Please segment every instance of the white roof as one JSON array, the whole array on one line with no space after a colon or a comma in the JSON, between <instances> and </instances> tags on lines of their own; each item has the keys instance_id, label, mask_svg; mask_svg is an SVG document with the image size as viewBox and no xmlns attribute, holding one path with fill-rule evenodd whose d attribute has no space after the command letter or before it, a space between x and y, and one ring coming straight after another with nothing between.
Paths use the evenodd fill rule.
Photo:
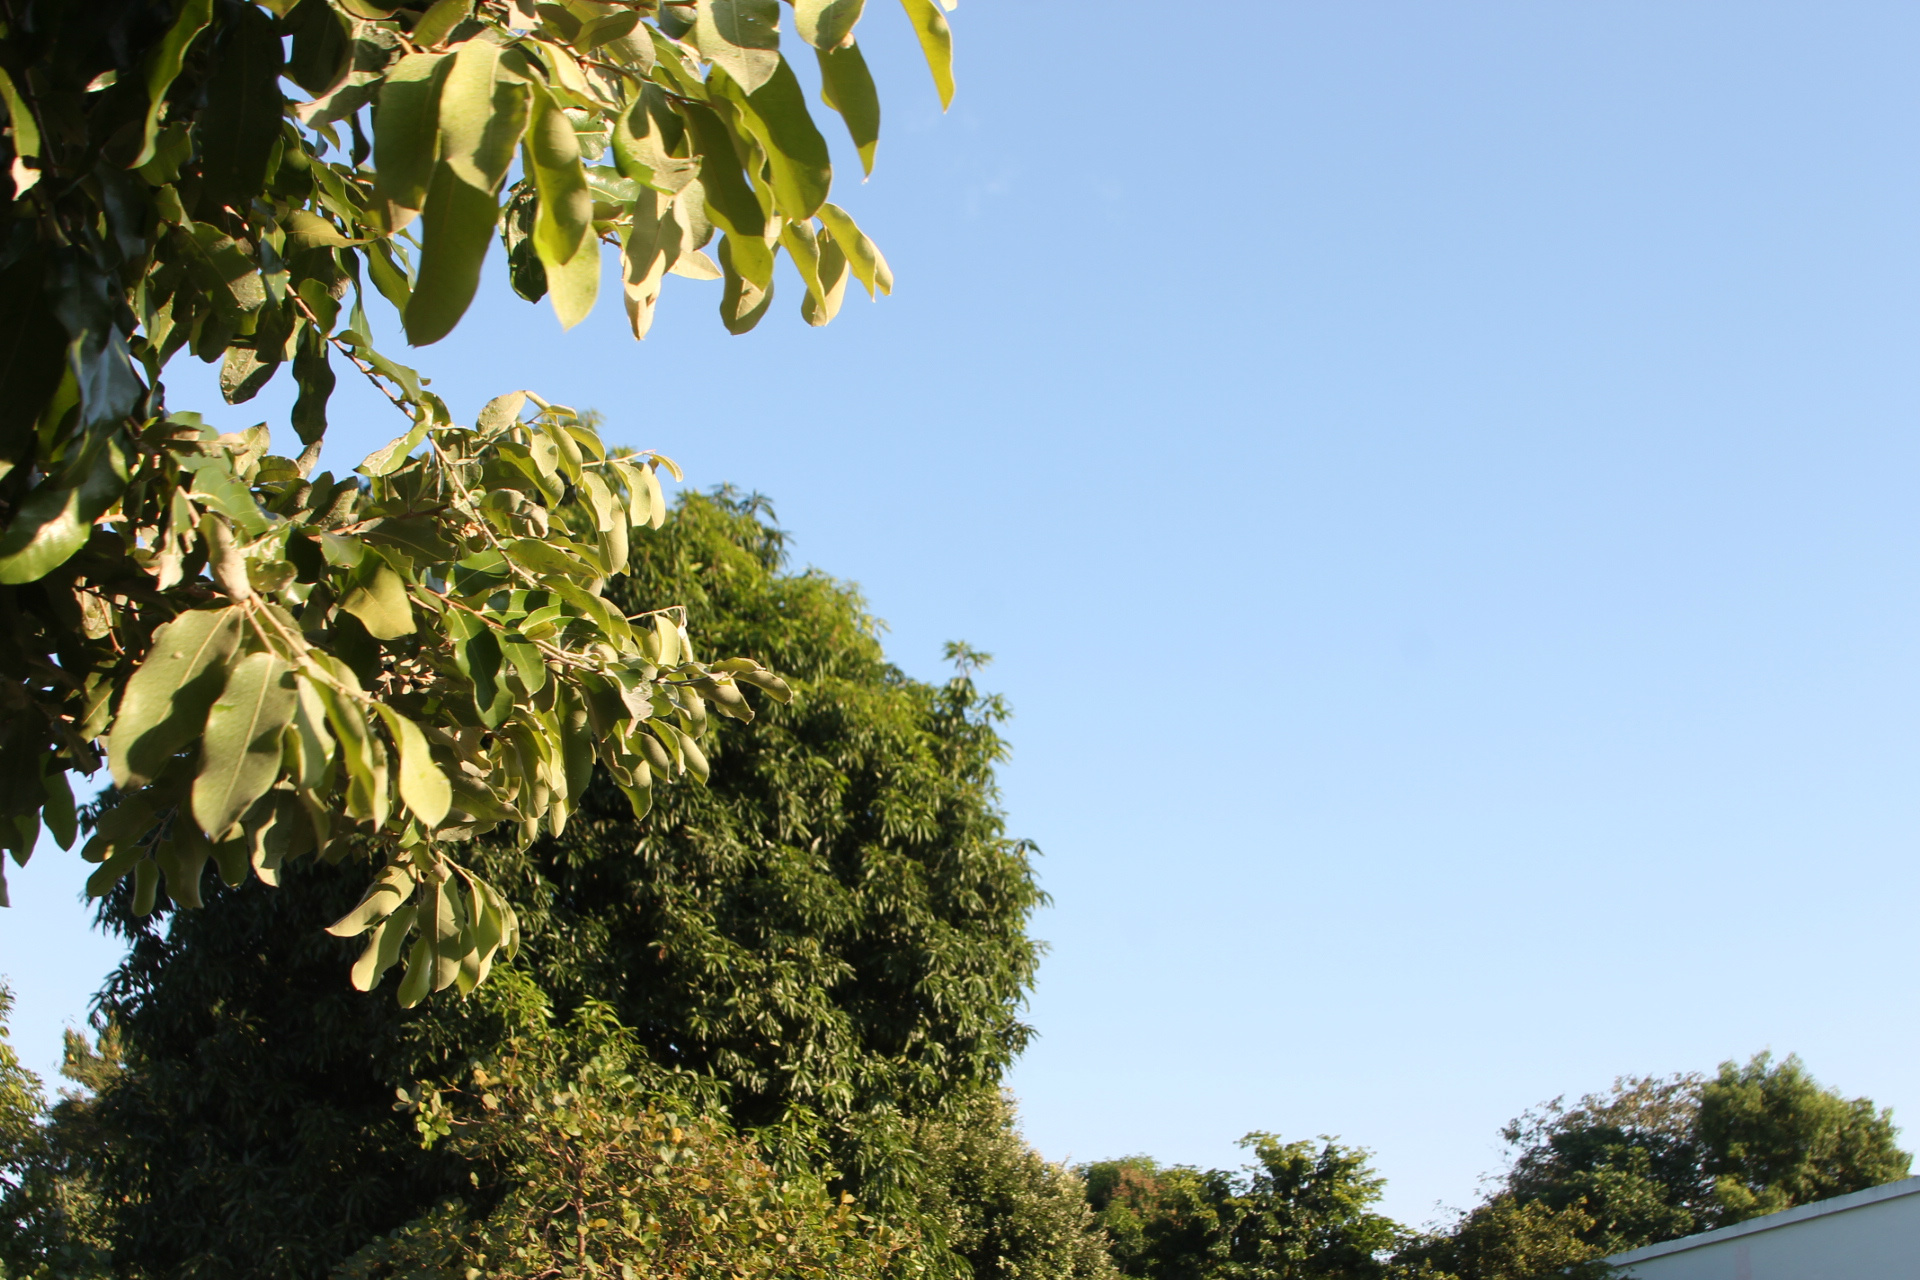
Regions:
<instances>
[{"instance_id":1,"label":"white roof","mask_svg":"<svg viewBox=\"0 0 1920 1280\"><path fill-rule=\"evenodd\" d=\"M1613 1265L1636 1263L1786 1226L1810 1219L1863 1207L1870 1204L1920 1193L1920 1175L1859 1191L1805 1204L1715 1230L1696 1234L1611 1256L1604 1261Z\"/></svg>"}]
</instances>

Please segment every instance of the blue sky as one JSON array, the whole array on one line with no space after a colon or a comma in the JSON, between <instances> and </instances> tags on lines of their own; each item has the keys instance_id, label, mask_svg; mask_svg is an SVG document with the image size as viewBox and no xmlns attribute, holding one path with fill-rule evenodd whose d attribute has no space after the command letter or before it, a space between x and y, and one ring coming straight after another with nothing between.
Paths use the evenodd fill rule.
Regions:
<instances>
[{"instance_id":1,"label":"blue sky","mask_svg":"<svg viewBox=\"0 0 1920 1280\"><path fill-rule=\"evenodd\" d=\"M1913 1016L1920 538L1914 514L1920 9L1870 3L1021 5L969 0L954 14L961 94L943 118L896 10L875 3L862 29L888 110L875 179L839 194L891 256L899 292L809 331L790 277L759 332L732 339L716 323L717 287L672 280L652 337L636 347L610 305L563 338L548 312L509 299L497 265L464 328L416 359L461 414L513 386L604 411L615 439L675 455L697 485L729 481L773 496L800 561L861 583L906 670L937 678L941 641L961 638L998 656L986 677L1016 708L1004 793L1013 832L1036 839L1053 905L1034 925L1051 946L1030 1011L1041 1037L1013 1075L1030 1138L1056 1159L1131 1154L1226 1165L1244 1131L1337 1135L1375 1149L1393 1214L1417 1222L1472 1201L1505 1120L1544 1097L1604 1087L1616 1073L1700 1069L1762 1049L1799 1052L1828 1083L1920 1115L1920 1036ZM79 932L72 857L48 850L13 881L0 965L19 990L16 1039L44 1067L112 952ZM398 431L391 411L343 381L331 462L345 465ZM273 392L218 419L244 426L285 404ZM183 368L173 402L207 401L208 377Z\"/></svg>"}]
</instances>

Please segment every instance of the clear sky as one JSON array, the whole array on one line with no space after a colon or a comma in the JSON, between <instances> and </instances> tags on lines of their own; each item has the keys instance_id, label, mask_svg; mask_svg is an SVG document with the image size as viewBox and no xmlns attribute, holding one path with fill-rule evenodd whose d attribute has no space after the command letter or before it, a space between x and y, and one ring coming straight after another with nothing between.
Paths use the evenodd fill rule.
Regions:
<instances>
[{"instance_id":1,"label":"clear sky","mask_svg":"<svg viewBox=\"0 0 1920 1280\"><path fill-rule=\"evenodd\" d=\"M461 414L514 386L605 412L615 439L675 455L699 486L728 481L772 495L802 562L861 583L907 671L937 678L941 641L961 638L998 655L986 677L1016 708L1004 793L1013 832L1037 839L1052 906L1034 924L1051 946L1030 1011L1041 1037L1013 1075L1031 1140L1056 1159L1133 1154L1222 1166L1246 1130L1335 1135L1374 1148L1394 1215L1417 1222L1473 1200L1506 1119L1544 1098L1603 1087L1618 1073L1701 1069L1763 1049L1800 1052L1818 1077L1920 1122L1914 947L1920 727L1916 409L1920 407L1920 7L1893 3L1393 3L1023 4L969 0L955 13L961 96L943 118L893 7L875 2L862 29L888 110L876 177L840 193L891 256L900 290L815 332L800 324L791 276L759 332L731 339L714 319L718 287L672 280L653 337L634 346L611 305L563 339L549 313L509 299L496 263L479 313L418 361ZM77 1018L112 949L78 934L71 857L48 850L14 880L0 963L21 993L17 1035L34 1065L50 1064L61 1020ZM342 380L334 466L396 434L394 414ZM219 417L240 426L285 406L273 393ZM206 401L199 370L183 370L173 402Z\"/></svg>"}]
</instances>

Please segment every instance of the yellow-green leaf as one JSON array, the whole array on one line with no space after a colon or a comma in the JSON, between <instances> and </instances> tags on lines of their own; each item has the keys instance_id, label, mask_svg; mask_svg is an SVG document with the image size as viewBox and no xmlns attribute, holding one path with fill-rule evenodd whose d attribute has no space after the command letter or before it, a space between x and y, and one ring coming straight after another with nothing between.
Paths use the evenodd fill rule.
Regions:
<instances>
[{"instance_id":1,"label":"yellow-green leaf","mask_svg":"<svg viewBox=\"0 0 1920 1280\"><path fill-rule=\"evenodd\" d=\"M773 73L778 64L778 0L697 0L694 42L700 53L725 71L749 93L759 88Z\"/></svg>"},{"instance_id":2,"label":"yellow-green leaf","mask_svg":"<svg viewBox=\"0 0 1920 1280\"><path fill-rule=\"evenodd\" d=\"M451 788L445 775L433 759L425 736L414 722L381 703L377 708L393 736L399 752L398 790L401 798L426 828L435 827L443 821L451 805Z\"/></svg>"},{"instance_id":3,"label":"yellow-green leaf","mask_svg":"<svg viewBox=\"0 0 1920 1280\"><path fill-rule=\"evenodd\" d=\"M862 162L864 173L872 173L880 125L880 103L876 89L863 55L856 43L849 42L843 46L815 51L822 78L822 100L841 115Z\"/></svg>"},{"instance_id":4,"label":"yellow-green leaf","mask_svg":"<svg viewBox=\"0 0 1920 1280\"><path fill-rule=\"evenodd\" d=\"M902 4L911 20L940 97L943 110L949 107L954 93L951 28L935 0L902 0Z\"/></svg>"},{"instance_id":5,"label":"yellow-green leaf","mask_svg":"<svg viewBox=\"0 0 1920 1280\"><path fill-rule=\"evenodd\" d=\"M341 599L340 607L356 617L376 639L389 640L412 634L417 627L403 581L391 567L370 557L354 575L353 584Z\"/></svg>"},{"instance_id":6,"label":"yellow-green leaf","mask_svg":"<svg viewBox=\"0 0 1920 1280\"><path fill-rule=\"evenodd\" d=\"M109 734L109 764L115 783L123 789L138 787L155 778L173 755L201 734L209 708L225 684L225 662L238 644L242 613L238 607L190 611L159 628L147 657L127 684Z\"/></svg>"},{"instance_id":7,"label":"yellow-green leaf","mask_svg":"<svg viewBox=\"0 0 1920 1280\"><path fill-rule=\"evenodd\" d=\"M231 666L221 695L211 706L202 740L199 770L192 786L191 807L195 819L212 838L220 839L272 785L281 767L283 732L292 720L297 700L291 667L278 654L250 653Z\"/></svg>"},{"instance_id":8,"label":"yellow-green leaf","mask_svg":"<svg viewBox=\"0 0 1920 1280\"><path fill-rule=\"evenodd\" d=\"M807 43L823 52L837 48L847 43L863 11L864 0L794 0L796 30Z\"/></svg>"}]
</instances>

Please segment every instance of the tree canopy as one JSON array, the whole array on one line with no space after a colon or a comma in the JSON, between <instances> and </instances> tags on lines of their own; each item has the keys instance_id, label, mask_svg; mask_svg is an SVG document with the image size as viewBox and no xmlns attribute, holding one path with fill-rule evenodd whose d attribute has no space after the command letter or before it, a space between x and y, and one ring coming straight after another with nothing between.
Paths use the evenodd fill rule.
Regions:
<instances>
[{"instance_id":1,"label":"tree canopy","mask_svg":"<svg viewBox=\"0 0 1920 1280\"><path fill-rule=\"evenodd\" d=\"M1744 1063L1723 1062L1714 1076L1624 1077L1606 1094L1584 1096L1571 1106L1558 1098L1519 1117L1503 1131L1511 1152L1508 1170L1488 1201L1465 1215L1452 1231L1413 1250L1467 1280L1522 1280L1567 1266L1903 1178L1911 1157L1898 1148L1890 1112L1863 1098L1849 1099L1816 1083L1796 1056L1776 1062L1765 1052Z\"/></svg>"},{"instance_id":2,"label":"tree canopy","mask_svg":"<svg viewBox=\"0 0 1920 1280\"><path fill-rule=\"evenodd\" d=\"M0 256L0 570L0 843L24 862L43 826L65 848L80 834L68 773L109 769L120 798L83 846L95 895L129 879L136 911L200 903L209 862L226 884L278 880L296 858L372 858L381 870L335 930L364 940L352 982L365 989L399 965L402 1004L455 984L469 991L521 936L515 906L459 852L474 835L502 829L522 843L564 831L598 767L642 814L657 779L708 773L707 726L788 696L784 682L752 657L701 661L678 600L610 601L603 590L666 518L658 455L608 447L589 415L519 390L460 414L375 344L369 288L393 306L416 346L448 334L471 303L494 235L505 242L513 287L576 324L594 304L604 248L618 252L632 330L646 333L665 272L719 280L723 322L742 333L766 314L780 252L796 266L808 323L831 320L851 278L875 295L891 284L885 258L830 196L832 164L790 56L801 49L866 168L872 167L880 112L856 33L859 0L580 0L532 5L516 0L102 0L0 1L0 169L7 173ZM220 365L224 397L240 404L286 368L300 391L285 427L221 435L166 400L163 370L181 352ZM315 474L337 375L370 378L396 407L396 438L349 475ZM934 0L902 0L945 102L952 93L949 27Z\"/></svg>"},{"instance_id":3,"label":"tree canopy","mask_svg":"<svg viewBox=\"0 0 1920 1280\"><path fill-rule=\"evenodd\" d=\"M1143 1280L1382 1280L1412 1274L1389 1257L1409 1233L1374 1208L1386 1182L1371 1168L1369 1152L1331 1140L1286 1142L1272 1134L1248 1134L1240 1145L1252 1149L1256 1162L1237 1172L1160 1165L1144 1156L1084 1166L1090 1204L1109 1235L1116 1264L1124 1274Z\"/></svg>"},{"instance_id":4,"label":"tree canopy","mask_svg":"<svg viewBox=\"0 0 1920 1280\"><path fill-rule=\"evenodd\" d=\"M338 976L354 945L314 928L354 902L359 880L352 866L316 865L272 893L210 885L202 909L136 915L130 885L114 890L103 911L133 946L104 996L124 1067L54 1122L68 1176L114 1208L103 1227L118 1255L163 1276L312 1277L451 1201L464 1233L520 1180L465 1139L420 1146L421 1123L476 1120L472 1064L508 1057L566 1089L593 1054L525 1049L595 1009L590 1021L632 1080L604 1098L640 1124L648 1108L714 1122L719 1146L828 1187L909 1233L954 1168L986 1186L1060 1188L1010 1154L1003 1113L980 1104L1029 1035L1018 1014L1038 956L1024 925L1038 901L1028 846L1005 835L992 781L1003 708L963 671L944 683L913 681L887 662L858 593L821 573L783 570L783 539L761 500L692 495L608 595L673 593L703 632L771 656L793 680L795 702L714 730L709 784L667 789L643 824L610 780L597 781L561 838L477 840L474 861L525 904L530 936L499 992L492 981L467 1000L436 996L409 1010L355 993ZM1059 1202L1018 1190L1000 1210L973 1210L945 1235L1032 1237L1021 1215Z\"/></svg>"}]
</instances>

